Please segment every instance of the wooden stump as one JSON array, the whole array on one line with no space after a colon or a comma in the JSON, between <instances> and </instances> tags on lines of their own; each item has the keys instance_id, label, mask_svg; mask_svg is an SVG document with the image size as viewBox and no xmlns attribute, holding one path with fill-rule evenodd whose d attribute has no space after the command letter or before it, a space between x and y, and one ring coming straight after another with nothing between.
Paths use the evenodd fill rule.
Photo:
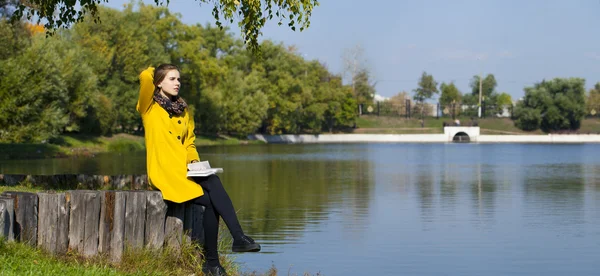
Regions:
<instances>
[{"instance_id":1,"label":"wooden stump","mask_svg":"<svg viewBox=\"0 0 600 276\"><path fill-rule=\"evenodd\" d=\"M99 252L108 254L112 262L120 262L123 253L124 245L123 247L125 232L125 209L127 197L126 192L122 191L107 191L102 193L101 202L101 209L99 229Z\"/></svg>"},{"instance_id":2,"label":"wooden stump","mask_svg":"<svg viewBox=\"0 0 600 276\"><path fill-rule=\"evenodd\" d=\"M125 245L131 249L141 249L144 245L146 209L146 203L147 199L144 191L128 191L127 196L125 212Z\"/></svg>"},{"instance_id":3,"label":"wooden stump","mask_svg":"<svg viewBox=\"0 0 600 276\"><path fill-rule=\"evenodd\" d=\"M161 192L157 191L149 191L145 193L147 197L146 210L145 241L146 248L159 249L163 246L165 238L165 220L167 212L167 206L163 200Z\"/></svg>"},{"instance_id":4,"label":"wooden stump","mask_svg":"<svg viewBox=\"0 0 600 276\"><path fill-rule=\"evenodd\" d=\"M111 181L111 186L113 189L120 190L131 190L133 181L133 176L131 175L112 175L111 177L110 175Z\"/></svg>"},{"instance_id":5,"label":"wooden stump","mask_svg":"<svg viewBox=\"0 0 600 276\"><path fill-rule=\"evenodd\" d=\"M24 192L4 192L3 195L13 198L14 202L14 214L15 212L13 233L15 240L34 246L37 246L37 236L38 214L38 199L37 194Z\"/></svg>"},{"instance_id":6,"label":"wooden stump","mask_svg":"<svg viewBox=\"0 0 600 276\"><path fill-rule=\"evenodd\" d=\"M38 246L52 253L63 254L67 252L68 246L69 220L69 204L64 193L38 193L39 201L39 210L38 231L37 236Z\"/></svg>"},{"instance_id":7,"label":"wooden stump","mask_svg":"<svg viewBox=\"0 0 600 276\"><path fill-rule=\"evenodd\" d=\"M14 175L7 174L3 175L3 181L5 185L10 186L14 186L18 184L26 179L26 175Z\"/></svg>"},{"instance_id":8,"label":"wooden stump","mask_svg":"<svg viewBox=\"0 0 600 276\"><path fill-rule=\"evenodd\" d=\"M185 209L184 224L184 232L188 240L200 244L204 244L203 218L205 207L197 204L186 203Z\"/></svg>"},{"instance_id":9,"label":"wooden stump","mask_svg":"<svg viewBox=\"0 0 600 276\"><path fill-rule=\"evenodd\" d=\"M91 175L78 174L76 177L78 184L85 189L89 189L93 190L101 188L104 186L104 176L98 175Z\"/></svg>"},{"instance_id":10,"label":"wooden stump","mask_svg":"<svg viewBox=\"0 0 600 276\"><path fill-rule=\"evenodd\" d=\"M177 204L172 202L168 202L167 205L168 206L166 219L165 224L165 245L172 248L176 249L180 249L182 244L182 240L185 211L185 204Z\"/></svg>"},{"instance_id":11,"label":"wooden stump","mask_svg":"<svg viewBox=\"0 0 600 276\"><path fill-rule=\"evenodd\" d=\"M68 192L70 199L71 205L69 225L69 250L74 250L86 257L96 255L98 251L99 233L100 205L101 196L99 192L86 190L76 190Z\"/></svg>"},{"instance_id":12,"label":"wooden stump","mask_svg":"<svg viewBox=\"0 0 600 276\"><path fill-rule=\"evenodd\" d=\"M134 190L144 190L148 189L149 185L149 181L147 175L133 175L133 179L132 188Z\"/></svg>"},{"instance_id":13,"label":"wooden stump","mask_svg":"<svg viewBox=\"0 0 600 276\"><path fill-rule=\"evenodd\" d=\"M76 189L79 183L76 175L68 174L60 174L56 175L27 175L26 180L34 186L39 187L46 189Z\"/></svg>"},{"instance_id":14,"label":"wooden stump","mask_svg":"<svg viewBox=\"0 0 600 276\"><path fill-rule=\"evenodd\" d=\"M0 196L0 238L4 238L8 241L14 241L14 198L8 197Z\"/></svg>"}]
</instances>

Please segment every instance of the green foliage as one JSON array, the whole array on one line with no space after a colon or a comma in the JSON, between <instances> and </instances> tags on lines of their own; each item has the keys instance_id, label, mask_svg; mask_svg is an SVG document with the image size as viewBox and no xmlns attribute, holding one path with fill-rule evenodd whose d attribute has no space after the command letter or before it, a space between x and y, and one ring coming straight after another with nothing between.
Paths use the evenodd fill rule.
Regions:
<instances>
[{"instance_id":1,"label":"green foliage","mask_svg":"<svg viewBox=\"0 0 600 276\"><path fill-rule=\"evenodd\" d=\"M122 153L127 152L131 152L144 150L144 146L138 142L127 139L116 139L108 143L108 151L111 152L117 152Z\"/></svg>"},{"instance_id":2,"label":"green foliage","mask_svg":"<svg viewBox=\"0 0 600 276\"><path fill-rule=\"evenodd\" d=\"M437 87L438 83L434 79L432 75L423 72L417 87L414 91L415 93L414 100L422 103L426 100L431 98L434 94L439 92Z\"/></svg>"},{"instance_id":3,"label":"green foliage","mask_svg":"<svg viewBox=\"0 0 600 276\"><path fill-rule=\"evenodd\" d=\"M69 101L65 81L61 76L62 69L60 55L55 50L54 46L55 40L46 40L42 38L35 38L32 46L23 51L23 53L3 61L0 67L0 74L2 78L0 85L0 125L5 126L0 132L0 141L7 142L41 142L56 136L67 126L69 120L67 111L65 107Z\"/></svg>"},{"instance_id":4,"label":"green foliage","mask_svg":"<svg viewBox=\"0 0 600 276\"><path fill-rule=\"evenodd\" d=\"M433 76L423 72L417 87L414 91L415 93L413 99L421 104L414 107L414 112L421 115L422 119L425 113L430 113L430 107L424 105L425 100L432 98L433 94L435 94L439 92L437 87L438 83L434 80Z\"/></svg>"},{"instance_id":5,"label":"green foliage","mask_svg":"<svg viewBox=\"0 0 600 276\"><path fill-rule=\"evenodd\" d=\"M461 97L461 93L452 81L450 84L443 83L440 85L441 95L439 101L440 104L446 106L444 105L449 105L455 103L460 103Z\"/></svg>"},{"instance_id":6,"label":"green foliage","mask_svg":"<svg viewBox=\"0 0 600 276\"><path fill-rule=\"evenodd\" d=\"M357 103L362 104L369 104L373 103L375 91L374 85L370 81L370 77L368 71L364 69L362 69L354 76L353 80L354 88L354 92Z\"/></svg>"},{"instance_id":7,"label":"green foliage","mask_svg":"<svg viewBox=\"0 0 600 276\"><path fill-rule=\"evenodd\" d=\"M586 114L590 115L595 116L600 113L600 82L595 84L594 88L592 88L586 98Z\"/></svg>"},{"instance_id":8,"label":"green foliage","mask_svg":"<svg viewBox=\"0 0 600 276\"><path fill-rule=\"evenodd\" d=\"M497 100L496 101L497 105L501 106L505 106L512 105L512 97L507 93L503 92L497 96Z\"/></svg>"},{"instance_id":9,"label":"green foliage","mask_svg":"<svg viewBox=\"0 0 600 276\"><path fill-rule=\"evenodd\" d=\"M285 21L294 32L298 26L301 31L309 27L313 8L319 5L316 0L273 0L257 1L223 0L216 1L206 0L197 0L200 4L213 3L212 13L217 26L221 27L223 21L233 23L234 17L239 18L238 24L241 30L242 37L252 50L258 50L258 37L266 22L274 17L278 18L279 26ZM109 22L114 18L102 13L100 5L104 0L82 0L78 1L60 0L30 0L25 2L19 2L16 10L12 15L11 19L18 22L24 15L29 20L33 18L38 18L38 22L45 21L45 27L50 33L58 28L67 27L76 22L91 21L98 24L102 19L102 24ZM161 0L155 0L156 5L162 5L166 3ZM124 40L130 37L123 37Z\"/></svg>"},{"instance_id":10,"label":"green foliage","mask_svg":"<svg viewBox=\"0 0 600 276\"><path fill-rule=\"evenodd\" d=\"M329 72L324 65L316 61L305 61L294 49L266 40L261 47L264 59L258 58L244 47L244 43L225 29L208 26L183 24L178 17L166 8L140 4L127 4L123 12L99 6L96 11L98 16L111 19L98 24L90 16L47 39L39 27L28 23L11 24L1 20L0 44L9 50L1 56L0 111L0 124L8 126L0 131L0 142L42 142L64 134L73 133L99 135L122 133L142 133L143 129L140 116L135 110L139 86L138 74L145 68L163 63L176 63L182 74L182 96L188 103L199 133L243 135L257 132L276 133L319 133L325 130L332 131L349 127L356 116L356 104L350 86L342 84L340 77ZM365 71L355 82L364 100L372 100L373 88Z\"/></svg>"},{"instance_id":11,"label":"green foliage","mask_svg":"<svg viewBox=\"0 0 600 276\"><path fill-rule=\"evenodd\" d=\"M515 123L520 129L533 130L540 128L545 132L550 132L568 130L576 130L580 128L581 122L585 113L585 80L578 78L570 78L568 79L556 78L550 81L543 81L534 85L534 87L529 87L525 88L525 96L523 101L519 102L515 111L516 122Z\"/></svg>"},{"instance_id":12,"label":"green foliage","mask_svg":"<svg viewBox=\"0 0 600 276\"><path fill-rule=\"evenodd\" d=\"M481 91L482 97L489 98L495 93L496 85L497 87L497 82L494 75L493 74L489 74L482 80L481 87ZM472 90L472 94L478 96L479 96L480 88L480 76L474 76L471 81L470 86Z\"/></svg>"},{"instance_id":13,"label":"green foliage","mask_svg":"<svg viewBox=\"0 0 600 276\"><path fill-rule=\"evenodd\" d=\"M517 105L514 112L514 117L516 118L515 122L515 126L523 130L528 131L532 131L537 130L540 126L542 119L541 115L540 110L531 108L526 108L521 105Z\"/></svg>"}]
</instances>

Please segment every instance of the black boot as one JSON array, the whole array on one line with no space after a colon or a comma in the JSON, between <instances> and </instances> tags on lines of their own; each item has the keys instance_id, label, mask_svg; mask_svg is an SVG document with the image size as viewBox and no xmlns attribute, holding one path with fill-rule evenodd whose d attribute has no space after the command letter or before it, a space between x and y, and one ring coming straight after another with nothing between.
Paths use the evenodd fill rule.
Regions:
<instances>
[{"instance_id":1,"label":"black boot","mask_svg":"<svg viewBox=\"0 0 600 276\"><path fill-rule=\"evenodd\" d=\"M225 270L221 265L213 266L209 266L205 264L202 269L202 272L207 276L226 276L228 275Z\"/></svg>"},{"instance_id":2,"label":"black boot","mask_svg":"<svg viewBox=\"0 0 600 276\"><path fill-rule=\"evenodd\" d=\"M261 246L255 242L252 238L248 237L249 236L242 235L240 238L234 239L232 247L232 251L235 252L257 252L261 250Z\"/></svg>"}]
</instances>

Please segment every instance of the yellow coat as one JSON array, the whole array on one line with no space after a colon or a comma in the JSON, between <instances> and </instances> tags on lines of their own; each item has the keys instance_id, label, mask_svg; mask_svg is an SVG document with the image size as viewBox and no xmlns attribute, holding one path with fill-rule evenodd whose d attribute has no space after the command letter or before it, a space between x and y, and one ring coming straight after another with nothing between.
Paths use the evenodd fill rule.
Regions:
<instances>
[{"instance_id":1,"label":"yellow coat","mask_svg":"<svg viewBox=\"0 0 600 276\"><path fill-rule=\"evenodd\" d=\"M150 67L139 74L140 86L139 96L136 108L141 115L145 131L145 139L147 154L147 171L150 183L162 192L163 199L179 203L201 196L203 192L201 186L187 177L187 164L194 160L200 160L195 145L194 122L187 109L182 115L170 117L167 111L154 101L153 96L155 87L153 83L154 68Z\"/></svg>"}]
</instances>

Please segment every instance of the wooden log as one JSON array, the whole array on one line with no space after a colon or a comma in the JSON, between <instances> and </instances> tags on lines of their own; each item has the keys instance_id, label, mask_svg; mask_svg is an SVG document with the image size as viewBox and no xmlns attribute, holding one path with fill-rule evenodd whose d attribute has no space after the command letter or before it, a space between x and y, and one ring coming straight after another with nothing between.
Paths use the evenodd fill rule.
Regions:
<instances>
[{"instance_id":1,"label":"wooden log","mask_svg":"<svg viewBox=\"0 0 600 276\"><path fill-rule=\"evenodd\" d=\"M78 180L76 175L68 174L60 174L56 175L27 175L26 181L30 183L36 187L40 187L46 189L76 189L78 186Z\"/></svg>"},{"instance_id":2,"label":"wooden log","mask_svg":"<svg viewBox=\"0 0 600 276\"><path fill-rule=\"evenodd\" d=\"M167 202L167 214L165 224L165 245L172 248L176 249L180 249L182 244L183 226L184 219L185 213L185 205L171 202Z\"/></svg>"},{"instance_id":3,"label":"wooden log","mask_svg":"<svg viewBox=\"0 0 600 276\"><path fill-rule=\"evenodd\" d=\"M185 203L184 232L188 242L194 242L200 244L204 244L203 218L205 207L201 205L189 203Z\"/></svg>"},{"instance_id":4,"label":"wooden log","mask_svg":"<svg viewBox=\"0 0 600 276\"><path fill-rule=\"evenodd\" d=\"M14 199L14 224L13 233L15 240L33 246L37 245L38 204L38 199L37 194L25 192L14 192L4 192L3 195Z\"/></svg>"},{"instance_id":5,"label":"wooden log","mask_svg":"<svg viewBox=\"0 0 600 276\"><path fill-rule=\"evenodd\" d=\"M75 176L79 186L84 189L96 190L104 187L104 176L100 175L89 175L79 174Z\"/></svg>"},{"instance_id":6,"label":"wooden log","mask_svg":"<svg viewBox=\"0 0 600 276\"><path fill-rule=\"evenodd\" d=\"M149 186L149 181L147 175L133 175L133 182L132 189L135 190L147 190Z\"/></svg>"},{"instance_id":7,"label":"wooden log","mask_svg":"<svg viewBox=\"0 0 600 276\"><path fill-rule=\"evenodd\" d=\"M3 179L4 184L8 186L14 186L20 183L26 179L26 175L18 175L4 174Z\"/></svg>"},{"instance_id":8,"label":"wooden log","mask_svg":"<svg viewBox=\"0 0 600 276\"><path fill-rule=\"evenodd\" d=\"M162 197L162 193L159 191L149 191L145 193L147 198L146 209L145 241L146 247L152 249L159 249L163 246L165 238L165 223L167 211L167 206Z\"/></svg>"},{"instance_id":9,"label":"wooden log","mask_svg":"<svg viewBox=\"0 0 600 276\"><path fill-rule=\"evenodd\" d=\"M146 209L146 195L144 191L127 191L127 197L125 213L125 247L132 249L139 249L143 248L144 244Z\"/></svg>"},{"instance_id":10,"label":"wooden log","mask_svg":"<svg viewBox=\"0 0 600 276\"><path fill-rule=\"evenodd\" d=\"M69 204L64 193L50 193L38 192L39 204L38 234L37 238L38 242L38 247L42 248L52 253L63 254L67 252L68 244L69 222Z\"/></svg>"},{"instance_id":11,"label":"wooden log","mask_svg":"<svg viewBox=\"0 0 600 276\"><path fill-rule=\"evenodd\" d=\"M110 176L112 185L111 184L112 189L121 190L130 190L132 186L133 178L131 175L112 175L114 176Z\"/></svg>"},{"instance_id":12,"label":"wooden log","mask_svg":"<svg viewBox=\"0 0 600 276\"><path fill-rule=\"evenodd\" d=\"M0 196L0 238L4 238L8 241L14 241L14 199L10 197Z\"/></svg>"},{"instance_id":13,"label":"wooden log","mask_svg":"<svg viewBox=\"0 0 600 276\"><path fill-rule=\"evenodd\" d=\"M102 193L101 202L101 209L99 229L99 252L108 254L109 257L112 262L120 262L124 250L125 220L125 210L127 195L125 191L107 191Z\"/></svg>"},{"instance_id":14,"label":"wooden log","mask_svg":"<svg viewBox=\"0 0 600 276\"><path fill-rule=\"evenodd\" d=\"M71 205L69 224L69 250L74 250L87 257L96 255L98 251L99 233L100 205L100 201L101 197L99 192L86 190L77 190L73 191L68 191Z\"/></svg>"}]
</instances>

